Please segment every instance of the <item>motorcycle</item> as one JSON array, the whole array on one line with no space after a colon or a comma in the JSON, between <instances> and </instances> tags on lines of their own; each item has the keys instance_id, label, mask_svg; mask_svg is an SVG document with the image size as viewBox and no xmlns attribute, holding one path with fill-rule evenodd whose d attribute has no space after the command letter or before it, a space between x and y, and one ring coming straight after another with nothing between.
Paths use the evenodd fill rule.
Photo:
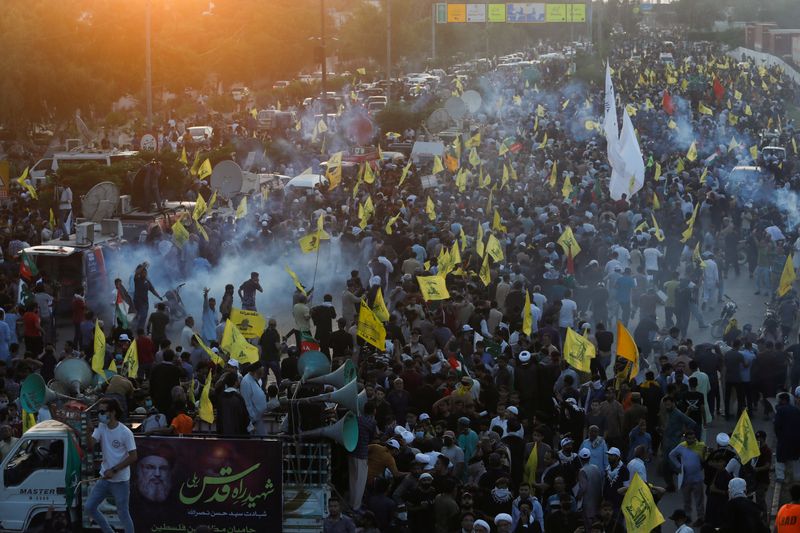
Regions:
<instances>
[{"instance_id":1,"label":"motorcycle","mask_svg":"<svg viewBox=\"0 0 800 533\"><path fill-rule=\"evenodd\" d=\"M769 303L765 303L766 310L764 315L764 319L758 333L758 338L767 341L777 342L781 340L780 325L780 320L778 315L777 308Z\"/></svg>"},{"instance_id":2,"label":"motorcycle","mask_svg":"<svg viewBox=\"0 0 800 533\"><path fill-rule=\"evenodd\" d=\"M722 338L728 325L738 309L736 302L727 295L723 295L724 299L726 300L720 312L719 318L712 322L711 334L713 338L718 339Z\"/></svg>"},{"instance_id":3,"label":"motorcycle","mask_svg":"<svg viewBox=\"0 0 800 533\"><path fill-rule=\"evenodd\" d=\"M187 313L183 304L180 294L180 289L186 284L181 282L175 289L171 289L166 292L164 296L166 303L167 310L171 320L180 320L186 317Z\"/></svg>"}]
</instances>

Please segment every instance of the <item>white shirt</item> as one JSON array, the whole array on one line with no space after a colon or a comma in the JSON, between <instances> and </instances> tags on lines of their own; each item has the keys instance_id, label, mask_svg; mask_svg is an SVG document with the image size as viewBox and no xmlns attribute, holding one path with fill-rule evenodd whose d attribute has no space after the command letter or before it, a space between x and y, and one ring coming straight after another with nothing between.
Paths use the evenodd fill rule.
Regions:
<instances>
[{"instance_id":1,"label":"white shirt","mask_svg":"<svg viewBox=\"0 0 800 533\"><path fill-rule=\"evenodd\" d=\"M538 292L534 292L531 296L533 303L540 309L544 309L546 304L547 300L546 296Z\"/></svg>"},{"instance_id":2,"label":"white shirt","mask_svg":"<svg viewBox=\"0 0 800 533\"><path fill-rule=\"evenodd\" d=\"M191 351L191 341L194 335L193 329L186 324L181 331L181 346L184 351Z\"/></svg>"},{"instance_id":3,"label":"white shirt","mask_svg":"<svg viewBox=\"0 0 800 533\"><path fill-rule=\"evenodd\" d=\"M606 274L609 274L613 272L617 269L622 270L622 265L620 261L616 259L610 259L606 264L604 269Z\"/></svg>"},{"instance_id":4,"label":"white shirt","mask_svg":"<svg viewBox=\"0 0 800 533\"><path fill-rule=\"evenodd\" d=\"M663 254L656 248L651 247L644 250L643 254L645 261L645 270L657 271L659 270L658 263L659 258L663 257Z\"/></svg>"},{"instance_id":5,"label":"white shirt","mask_svg":"<svg viewBox=\"0 0 800 533\"><path fill-rule=\"evenodd\" d=\"M99 475L103 476L104 472L118 465L127 457L129 453L136 450L136 445L132 431L122 423L118 423L117 427L112 430L106 424L100 423L94 430L92 434L92 438L101 445L102 454L103 458ZM112 482L121 482L130 480L130 467L126 467L117 472L110 480Z\"/></svg>"},{"instance_id":6,"label":"white shirt","mask_svg":"<svg viewBox=\"0 0 800 533\"><path fill-rule=\"evenodd\" d=\"M574 327L574 317L577 310L577 304L572 300L567 298L561 299L562 305L559 317L559 327L565 328L568 327Z\"/></svg>"},{"instance_id":7,"label":"white shirt","mask_svg":"<svg viewBox=\"0 0 800 533\"><path fill-rule=\"evenodd\" d=\"M693 529L687 525L685 524L679 527L676 531L676 533L694 533Z\"/></svg>"}]
</instances>

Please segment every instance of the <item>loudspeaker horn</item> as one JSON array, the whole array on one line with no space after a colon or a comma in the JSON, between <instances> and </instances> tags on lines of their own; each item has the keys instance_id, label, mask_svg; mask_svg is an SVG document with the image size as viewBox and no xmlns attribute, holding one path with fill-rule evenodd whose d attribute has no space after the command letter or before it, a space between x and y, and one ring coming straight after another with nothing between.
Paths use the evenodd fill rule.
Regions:
<instances>
[{"instance_id":1,"label":"loudspeaker horn","mask_svg":"<svg viewBox=\"0 0 800 533\"><path fill-rule=\"evenodd\" d=\"M20 398L21 406L25 411L35 413L43 406L62 397L68 397L53 390L48 387L40 374L30 374L24 381L20 390Z\"/></svg>"},{"instance_id":2,"label":"loudspeaker horn","mask_svg":"<svg viewBox=\"0 0 800 533\"><path fill-rule=\"evenodd\" d=\"M344 386L357 378L357 372L355 366L352 361L348 359L346 362L334 371L324 375L308 379L307 382L315 383L328 384L338 388L344 387Z\"/></svg>"},{"instance_id":3,"label":"loudspeaker horn","mask_svg":"<svg viewBox=\"0 0 800 533\"><path fill-rule=\"evenodd\" d=\"M92 381L92 371L88 363L82 359L73 358L63 360L56 365L54 373L55 381L71 385L75 389L79 390L82 387L87 387L91 385Z\"/></svg>"},{"instance_id":4,"label":"loudspeaker horn","mask_svg":"<svg viewBox=\"0 0 800 533\"><path fill-rule=\"evenodd\" d=\"M361 414L360 404L358 398L358 382L353 379L350 383L332 392L326 393L311 397L298 399L297 401L306 402L329 402L336 403L346 408L357 415Z\"/></svg>"},{"instance_id":5,"label":"loudspeaker horn","mask_svg":"<svg viewBox=\"0 0 800 533\"><path fill-rule=\"evenodd\" d=\"M367 402L366 388L357 395L358 413L360 414L364 412L364 407Z\"/></svg>"},{"instance_id":6,"label":"loudspeaker horn","mask_svg":"<svg viewBox=\"0 0 800 533\"><path fill-rule=\"evenodd\" d=\"M347 412L342 418L332 425L299 433L297 437L304 438L322 437L330 439L342 445L346 451L351 452L355 449L358 439L358 424L356 416L352 412Z\"/></svg>"},{"instance_id":7,"label":"loudspeaker horn","mask_svg":"<svg viewBox=\"0 0 800 533\"><path fill-rule=\"evenodd\" d=\"M323 376L331 372L331 363L327 356L321 352L317 351L307 351L301 355L298 361L298 370L301 376L301 381L304 382L312 378Z\"/></svg>"}]
</instances>

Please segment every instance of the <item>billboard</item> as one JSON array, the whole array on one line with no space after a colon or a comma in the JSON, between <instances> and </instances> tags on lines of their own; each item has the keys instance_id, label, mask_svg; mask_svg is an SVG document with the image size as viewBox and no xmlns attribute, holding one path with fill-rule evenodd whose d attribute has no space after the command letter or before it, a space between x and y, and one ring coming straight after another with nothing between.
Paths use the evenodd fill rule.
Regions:
<instances>
[{"instance_id":1,"label":"billboard","mask_svg":"<svg viewBox=\"0 0 800 533\"><path fill-rule=\"evenodd\" d=\"M586 4L566 4L567 12L567 22L579 22L583 23L586 22Z\"/></svg>"},{"instance_id":2,"label":"billboard","mask_svg":"<svg viewBox=\"0 0 800 533\"><path fill-rule=\"evenodd\" d=\"M487 16L488 22L506 22L506 5L503 3L493 3L487 5Z\"/></svg>"},{"instance_id":3,"label":"billboard","mask_svg":"<svg viewBox=\"0 0 800 533\"><path fill-rule=\"evenodd\" d=\"M200 526L207 526L213 531L282 531L282 447L280 441L235 439L154 437L136 436L138 460L132 467L130 504L131 512L137 531L191 531Z\"/></svg>"},{"instance_id":4,"label":"billboard","mask_svg":"<svg viewBox=\"0 0 800 533\"><path fill-rule=\"evenodd\" d=\"M566 4L546 4L546 22L567 22Z\"/></svg>"},{"instance_id":5,"label":"billboard","mask_svg":"<svg viewBox=\"0 0 800 533\"><path fill-rule=\"evenodd\" d=\"M443 3L435 3L434 6L434 10L435 22L438 24L445 24L447 21L447 5Z\"/></svg>"},{"instance_id":6,"label":"billboard","mask_svg":"<svg viewBox=\"0 0 800 533\"><path fill-rule=\"evenodd\" d=\"M487 21L486 16L486 4L481 3L477 4L466 4L466 20L471 23L474 22L478 23L482 23Z\"/></svg>"},{"instance_id":7,"label":"billboard","mask_svg":"<svg viewBox=\"0 0 800 533\"><path fill-rule=\"evenodd\" d=\"M508 3L506 6L506 21L510 23L542 23L546 22L545 4L539 3Z\"/></svg>"},{"instance_id":8,"label":"billboard","mask_svg":"<svg viewBox=\"0 0 800 533\"><path fill-rule=\"evenodd\" d=\"M447 4L447 23L463 23L467 21L466 12L466 4Z\"/></svg>"}]
</instances>

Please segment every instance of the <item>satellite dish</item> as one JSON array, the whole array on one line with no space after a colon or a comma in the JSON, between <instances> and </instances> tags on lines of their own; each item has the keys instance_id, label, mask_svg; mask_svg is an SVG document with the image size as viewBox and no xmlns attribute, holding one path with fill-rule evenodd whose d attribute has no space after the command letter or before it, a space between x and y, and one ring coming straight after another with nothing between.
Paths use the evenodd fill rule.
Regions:
<instances>
[{"instance_id":1,"label":"satellite dish","mask_svg":"<svg viewBox=\"0 0 800 533\"><path fill-rule=\"evenodd\" d=\"M470 114L474 114L478 112L482 104L482 99L481 94L474 90L468 90L461 95L461 99L466 106L467 110Z\"/></svg>"},{"instance_id":2,"label":"satellite dish","mask_svg":"<svg viewBox=\"0 0 800 533\"><path fill-rule=\"evenodd\" d=\"M106 181L96 185L85 195L81 198L81 206L83 218L99 223L104 219L112 218L116 209L120 194L119 186L112 182Z\"/></svg>"},{"instance_id":3,"label":"satellite dish","mask_svg":"<svg viewBox=\"0 0 800 533\"><path fill-rule=\"evenodd\" d=\"M219 163L214 167L210 179L210 187L226 197L232 197L241 192L244 179L242 169L233 161L227 160Z\"/></svg>"},{"instance_id":4,"label":"satellite dish","mask_svg":"<svg viewBox=\"0 0 800 533\"><path fill-rule=\"evenodd\" d=\"M439 108L432 112L426 122L427 129L432 133L437 133L443 131L450 125L452 120L450 115L447 110L443 108Z\"/></svg>"},{"instance_id":5,"label":"satellite dish","mask_svg":"<svg viewBox=\"0 0 800 533\"><path fill-rule=\"evenodd\" d=\"M450 96L445 103L445 109L450 116L453 120L458 121L462 119L466 114L468 109L464 101L460 97L454 96Z\"/></svg>"}]
</instances>

